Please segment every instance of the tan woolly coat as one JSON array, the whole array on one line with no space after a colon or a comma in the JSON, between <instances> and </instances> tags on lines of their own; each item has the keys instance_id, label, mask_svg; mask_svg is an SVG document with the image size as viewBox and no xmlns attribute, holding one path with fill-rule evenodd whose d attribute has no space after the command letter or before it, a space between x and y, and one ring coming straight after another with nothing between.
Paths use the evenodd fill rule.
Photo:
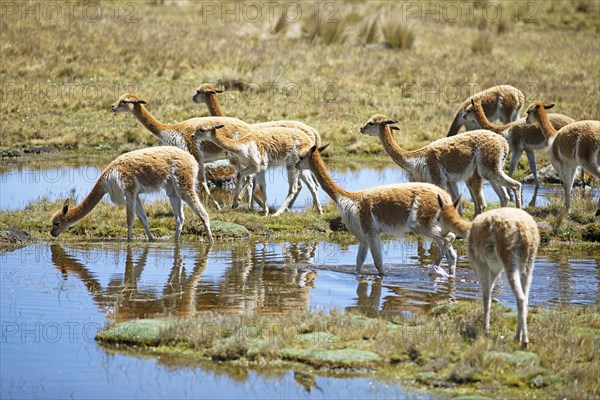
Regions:
<instances>
[{"instance_id":1,"label":"tan woolly coat","mask_svg":"<svg viewBox=\"0 0 600 400\"><path fill-rule=\"evenodd\" d=\"M452 246L452 240L443 235L437 218L439 214L438 196L450 202L450 195L439 187L426 183L409 183L379 186L356 192L350 192L340 187L330 176L320 155L320 151L313 147L307 156L298 163L298 167L310 169L323 189L335 202L342 219L347 228L360 242L359 251L357 258L357 271L360 271L367 249L371 250L377 269L383 274L380 234L385 233L400 237L403 233L411 232L432 238L441 249L441 254L435 262L438 266L443 256L447 257L452 276L454 272L456 263L456 254Z\"/></svg>"},{"instance_id":2,"label":"tan woolly coat","mask_svg":"<svg viewBox=\"0 0 600 400\"><path fill-rule=\"evenodd\" d=\"M507 123L518 119L519 113L524 104L524 96L522 92L513 86L507 85L499 85L475 94L465 100L457 111L448 132L447 136L455 136L463 125L468 130L478 129L478 125L465 119L465 111L471 104L471 100L481 103L485 113L489 120L499 119L503 123Z\"/></svg>"}]
</instances>

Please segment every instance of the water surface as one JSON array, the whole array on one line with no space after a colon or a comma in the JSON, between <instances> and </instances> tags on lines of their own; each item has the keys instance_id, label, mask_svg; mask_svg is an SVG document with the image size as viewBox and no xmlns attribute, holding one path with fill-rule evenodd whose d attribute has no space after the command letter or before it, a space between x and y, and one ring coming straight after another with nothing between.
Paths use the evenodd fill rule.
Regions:
<instances>
[{"instance_id":1,"label":"water surface","mask_svg":"<svg viewBox=\"0 0 600 400\"><path fill-rule=\"evenodd\" d=\"M107 324L139 318L161 318L195 316L207 312L235 314L290 315L305 309L328 309L354 310L368 316L401 316L409 323L412 317L426 312L440 302L457 299L479 300L479 285L463 254L459 259L456 280L430 276L430 266L438 250L430 241L409 236L397 241L384 241L385 278L377 278L370 255L360 277L353 272L357 245L307 241L296 243L250 242L221 243L210 249L202 245L176 245L172 243L52 244L43 242L0 254L0 315L2 326L0 385L1 398L49 398L62 397L89 398L182 398L186 397L245 398L431 398L405 389L398 382L388 383L368 378L345 379L319 376L307 380L296 371L257 370L224 366L217 363L190 364L184 360L161 357L151 358L105 349L95 343L95 334ZM551 307L563 304L584 306L597 303L600 297L600 255L542 249L537 260L530 300L532 307ZM100 168L92 166L38 169L26 166L1 172L0 210L20 209L38 198L59 199L75 194L79 200L86 195L100 174ZM332 169L332 177L350 191L377 185L407 181L406 177L396 166L386 168ZM268 173L269 204L278 205L287 195L286 172L281 167ZM492 295L514 309L514 298L508 284L501 279ZM293 210L302 210L312 202L308 191L303 190ZM549 194L562 191L559 186L541 188L537 204L545 202ZM163 193L144 195L145 202L165 198ZM498 201L493 191L486 185L486 200ZM524 185L525 202L531 198L532 188ZM321 190L320 198L323 205L330 200Z\"/></svg>"},{"instance_id":2,"label":"water surface","mask_svg":"<svg viewBox=\"0 0 600 400\"><path fill-rule=\"evenodd\" d=\"M408 240L385 242L384 258L387 275L382 279L375 276L370 257L363 276L353 275L356 245L344 247L334 243L277 243L261 242L220 244L209 251L203 245L143 244L50 245L42 243L2 254L0 283L2 332L1 381L2 398L95 397L194 397L237 398L241 397L262 398L334 397L347 398L402 398L418 395L404 390L400 384L382 383L369 378L347 379L315 377L316 387L308 392L293 372L269 372L225 367L213 363L188 365L180 360L134 357L104 349L95 343L94 336L106 323L151 317L190 316L209 311L241 314L289 314L309 308L355 310L366 315L399 315L408 319L448 299L478 299L478 284L464 257L460 257L456 279L437 278L428 274L436 245ZM569 254L565 252L542 252L538 258L531 293L532 307L549 307L561 304L589 305L600 301L600 255ZM493 295L503 303L514 308L514 299L507 282L500 281Z\"/></svg>"},{"instance_id":3,"label":"water surface","mask_svg":"<svg viewBox=\"0 0 600 400\"><path fill-rule=\"evenodd\" d=\"M21 209L31 202L44 198L51 200L64 199L68 197L74 197L79 201L87 195L100 175L102 169L92 165L43 169L35 169L25 165L19 168L5 169L0 174L0 181L2 188L0 195L0 210L12 210ZM378 168L365 167L353 170L349 168L337 169L334 165L330 172L334 180L345 189L352 191L361 190L372 186L408 182L408 177L400 168L393 166ZM267 192L269 205L276 209L286 197L288 190L287 173L283 166L267 170ZM555 194L562 196L563 191L560 185L543 185L538 192L536 202L538 206L547 204L549 196ZM312 198L307 188L302 188L292 210L302 210L312 205ZM231 204L231 192L216 188L212 190L220 202L227 205ZM499 202L498 197L489 184L484 182L484 195L487 202ZM529 204L534 195L534 186L523 184L523 193L524 205ZM143 201L152 201L158 199L167 200L166 194L162 193L142 194ZM322 205L330 201L329 197L320 188L319 198ZM469 192L462 182L459 188L465 199L470 199Z\"/></svg>"}]
</instances>

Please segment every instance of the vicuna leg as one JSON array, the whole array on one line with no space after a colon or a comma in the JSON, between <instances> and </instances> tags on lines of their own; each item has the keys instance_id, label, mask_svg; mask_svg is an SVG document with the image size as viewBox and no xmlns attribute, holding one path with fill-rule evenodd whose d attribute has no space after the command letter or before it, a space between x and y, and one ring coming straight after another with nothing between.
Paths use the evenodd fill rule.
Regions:
<instances>
[{"instance_id":1,"label":"vicuna leg","mask_svg":"<svg viewBox=\"0 0 600 400\"><path fill-rule=\"evenodd\" d=\"M520 159L522 155L522 151L516 151L512 153L510 162L508 176L513 177L517 166ZM529 156L528 154L528 158L529 160Z\"/></svg>"},{"instance_id":2,"label":"vicuna leg","mask_svg":"<svg viewBox=\"0 0 600 400\"><path fill-rule=\"evenodd\" d=\"M254 201L255 184L253 176L248 176L244 177L239 171L236 178L236 191L239 184L243 185L240 190L240 201L242 198L244 192L247 196L247 208L252 210L253 199ZM235 201L235 189L234 191L234 203Z\"/></svg>"},{"instance_id":3,"label":"vicuna leg","mask_svg":"<svg viewBox=\"0 0 600 400\"><path fill-rule=\"evenodd\" d=\"M211 194L207 184L206 173L205 174L204 160L200 159L198 163L199 165L198 178L200 189L206 194L208 199L213 202L218 211L219 209L220 211L220 207L218 203Z\"/></svg>"},{"instance_id":4,"label":"vicuna leg","mask_svg":"<svg viewBox=\"0 0 600 400\"><path fill-rule=\"evenodd\" d=\"M512 189L515 197L515 202L516 208L521 208L521 184L515 180L507 176L504 172L500 170L497 175L485 179L489 179L497 193L498 193L495 184ZM504 188L501 189L504 191ZM500 189L500 187L497 188Z\"/></svg>"},{"instance_id":5,"label":"vicuna leg","mask_svg":"<svg viewBox=\"0 0 600 400\"><path fill-rule=\"evenodd\" d=\"M200 219L206 233L209 242L211 245L214 241L211 229L210 227L209 216L199 199L195 192L187 193L182 193L183 199L194 212ZM183 211L182 213L182 219L183 217Z\"/></svg>"},{"instance_id":6,"label":"vicuna leg","mask_svg":"<svg viewBox=\"0 0 600 400\"><path fill-rule=\"evenodd\" d=\"M260 208L264 208L264 205L261 200L256 194L257 186L255 181L255 177L254 175L243 178L238 171L236 182L243 181L244 185L242 189L242 193L246 193L248 201L248 209L252 209L255 202Z\"/></svg>"},{"instance_id":7,"label":"vicuna leg","mask_svg":"<svg viewBox=\"0 0 600 400\"><path fill-rule=\"evenodd\" d=\"M302 179L301 179L303 171L300 171L300 175L299 176L300 178L298 182L298 190L288 205L287 209L291 210L301 191L303 187L302 183Z\"/></svg>"},{"instance_id":8,"label":"vicuna leg","mask_svg":"<svg viewBox=\"0 0 600 400\"><path fill-rule=\"evenodd\" d=\"M489 334L491 302L491 293L495 283L495 280L498 274L490 269L487 265L481 265L479 261L470 260L475 270L481 285L483 306L483 317L484 333L487 337Z\"/></svg>"},{"instance_id":9,"label":"vicuna leg","mask_svg":"<svg viewBox=\"0 0 600 400\"><path fill-rule=\"evenodd\" d=\"M136 199L136 213L145 230L146 233L149 241L154 241L153 236L149 228L148 223L147 216L140 200L139 196L137 196Z\"/></svg>"},{"instance_id":10,"label":"vicuna leg","mask_svg":"<svg viewBox=\"0 0 600 400\"><path fill-rule=\"evenodd\" d=\"M253 166L248 166L238 171L237 180L235 188L233 195L233 199L232 208L237 208L241 200L242 192L252 181L252 177L256 172L256 168ZM256 186L256 177L255 176L253 191Z\"/></svg>"},{"instance_id":11,"label":"vicuna leg","mask_svg":"<svg viewBox=\"0 0 600 400\"><path fill-rule=\"evenodd\" d=\"M562 166L553 164L559 175L562 181L565 197L565 210L567 213L570 212L570 199L571 201L570 195L573 183L576 173L576 169L569 166Z\"/></svg>"},{"instance_id":12,"label":"vicuna leg","mask_svg":"<svg viewBox=\"0 0 600 400\"><path fill-rule=\"evenodd\" d=\"M318 188L319 186L312 172L308 170L302 170L300 173L300 179L305 183L313 198L313 202L314 208L315 206L321 215L323 212L318 196ZM291 203L290 206L291 208Z\"/></svg>"},{"instance_id":13,"label":"vicuna leg","mask_svg":"<svg viewBox=\"0 0 600 400\"><path fill-rule=\"evenodd\" d=\"M475 216L483 212L487 206L483 193L483 179L479 174L475 173L465 182L469 191L472 199L474 203L474 212Z\"/></svg>"},{"instance_id":14,"label":"vicuna leg","mask_svg":"<svg viewBox=\"0 0 600 400\"><path fill-rule=\"evenodd\" d=\"M596 163L592 161L593 162L584 162L583 164L583 168L588 171L589 174L593 176L596 180L596 182L600 181L600 165L598 165L597 161ZM600 198L599 198L597 210L595 214L595 216L600 216ZM595 159L599 159L600 155L598 155Z\"/></svg>"},{"instance_id":15,"label":"vicuna leg","mask_svg":"<svg viewBox=\"0 0 600 400\"><path fill-rule=\"evenodd\" d=\"M455 276L456 271L457 257L457 252L453 247L453 243L456 237L454 233L450 232L444 239L446 247L445 255L448 263L451 276Z\"/></svg>"},{"instance_id":16,"label":"vicuna leg","mask_svg":"<svg viewBox=\"0 0 600 400\"><path fill-rule=\"evenodd\" d=\"M357 274L360 274L363 265L367 255L369 247L367 243L362 241L359 244L359 246L356 261L356 268Z\"/></svg>"},{"instance_id":17,"label":"vicuna leg","mask_svg":"<svg viewBox=\"0 0 600 400\"><path fill-rule=\"evenodd\" d=\"M299 171L293 166L287 166L288 183L289 183L288 195L274 215L274 216L278 216L285 211L290 203L296 196L299 191Z\"/></svg>"},{"instance_id":18,"label":"vicuna leg","mask_svg":"<svg viewBox=\"0 0 600 400\"><path fill-rule=\"evenodd\" d=\"M380 275L385 275L384 271L382 259L381 239L379 234L378 233L374 234L369 234L367 238L367 242L368 242L371 253L374 260L374 263Z\"/></svg>"},{"instance_id":19,"label":"vicuna leg","mask_svg":"<svg viewBox=\"0 0 600 400\"><path fill-rule=\"evenodd\" d=\"M451 233L444 237L440 236L441 232L437 233L438 234L432 233L426 236L431 237L436 243L436 244L440 249L440 253L434 262L434 265L441 266L442 258L446 257L450 273L451 277L455 275L456 265L457 256L452 244L455 238L455 235Z\"/></svg>"},{"instance_id":20,"label":"vicuna leg","mask_svg":"<svg viewBox=\"0 0 600 400\"><path fill-rule=\"evenodd\" d=\"M539 187L539 182L537 172L537 168L536 164L535 153L531 150L525 150L526 155L527 157L531 172L534 178L535 186L536 188ZM510 177L514 176L509 173Z\"/></svg>"},{"instance_id":21,"label":"vicuna leg","mask_svg":"<svg viewBox=\"0 0 600 400\"><path fill-rule=\"evenodd\" d=\"M126 217L128 232L128 241L130 242L132 239L132 230L135 218L136 210L136 195L125 193Z\"/></svg>"},{"instance_id":22,"label":"vicuna leg","mask_svg":"<svg viewBox=\"0 0 600 400\"><path fill-rule=\"evenodd\" d=\"M505 188L500 184L494 182L490 182L491 185L493 189L498 196L500 201L500 206L505 208L508 204L509 200L509 196Z\"/></svg>"},{"instance_id":23,"label":"vicuna leg","mask_svg":"<svg viewBox=\"0 0 600 400\"><path fill-rule=\"evenodd\" d=\"M516 299L518 314L518 320L517 331L515 336L515 340L526 344L528 343L527 332L527 312L528 300L521 286L521 279L519 271L519 266L515 263L507 269L506 267L506 272L508 280Z\"/></svg>"},{"instance_id":24,"label":"vicuna leg","mask_svg":"<svg viewBox=\"0 0 600 400\"><path fill-rule=\"evenodd\" d=\"M183 205L182 200L179 194L176 190L172 190L167 193L174 213L176 226L175 235L175 242L179 241L180 236L184 223L184 218Z\"/></svg>"},{"instance_id":25,"label":"vicuna leg","mask_svg":"<svg viewBox=\"0 0 600 400\"><path fill-rule=\"evenodd\" d=\"M256 175L256 181L261 190L263 206L263 215L266 215L265 216L269 214L269 208L267 200L267 195L266 174L264 170L259 172Z\"/></svg>"}]
</instances>

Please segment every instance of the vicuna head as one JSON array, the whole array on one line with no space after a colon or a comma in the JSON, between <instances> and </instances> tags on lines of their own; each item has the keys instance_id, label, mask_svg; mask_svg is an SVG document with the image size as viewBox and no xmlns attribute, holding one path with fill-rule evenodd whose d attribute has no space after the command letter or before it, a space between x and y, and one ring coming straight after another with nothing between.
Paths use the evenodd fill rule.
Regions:
<instances>
[{"instance_id":1,"label":"vicuna head","mask_svg":"<svg viewBox=\"0 0 600 400\"><path fill-rule=\"evenodd\" d=\"M480 103L476 105L472 97L471 99L471 104L466 107L465 108L463 112L463 118L467 121L478 122L477 115L476 106L482 107Z\"/></svg>"},{"instance_id":2,"label":"vicuna head","mask_svg":"<svg viewBox=\"0 0 600 400\"><path fill-rule=\"evenodd\" d=\"M306 169L310 169L310 161L315 155L317 153L320 155L330 144L325 144L319 148L315 145L311 147L307 153L299 156L299 160L295 164L296 169L301 170Z\"/></svg>"},{"instance_id":3,"label":"vicuna head","mask_svg":"<svg viewBox=\"0 0 600 400\"><path fill-rule=\"evenodd\" d=\"M208 101L209 96L214 95L219 93L223 93L223 89L218 89L208 83L204 83L198 87L193 97L193 101L200 104L209 102Z\"/></svg>"},{"instance_id":4,"label":"vicuna head","mask_svg":"<svg viewBox=\"0 0 600 400\"><path fill-rule=\"evenodd\" d=\"M114 103L112 104L111 108L113 112L133 112L136 105L147 104L144 100L139 99L136 95L129 93L125 93Z\"/></svg>"},{"instance_id":5,"label":"vicuna head","mask_svg":"<svg viewBox=\"0 0 600 400\"><path fill-rule=\"evenodd\" d=\"M223 123L217 125L203 126L199 126L196 130L194 134L192 134L191 139L197 141L207 140L211 135L213 135L216 130L224 127Z\"/></svg>"},{"instance_id":6,"label":"vicuna head","mask_svg":"<svg viewBox=\"0 0 600 400\"><path fill-rule=\"evenodd\" d=\"M57 211L54 215L52 219L52 228L50 232L53 237L58 237L59 235L70 227L72 223L67 220L67 214L69 210L69 200L67 199L63 204L62 209Z\"/></svg>"},{"instance_id":7,"label":"vicuna head","mask_svg":"<svg viewBox=\"0 0 600 400\"><path fill-rule=\"evenodd\" d=\"M453 203L445 203L443 198L438 194L438 202L440 209L440 213L438 216L438 220L442 229L442 234L446 236L449 232L453 232L457 222L463 220L459 213L460 213L462 198L461 194Z\"/></svg>"},{"instance_id":8,"label":"vicuna head","mask_svg":"<svg viewBox=\"0 0 600 400\"><path fill-rule=\"evenodd\" d=\"M541 125L541 120L540 116L543 114L547 114L545 110L555 107L553 103L549 104L544 104L540 102L534 102L528 107L527 111L526 124L534 124Z\"/></svg>"},{"instance_id":9,"label":"vicuna head","mask_svg":"<svg viewBox=\"0 0 600 400\"><path fill-rule=\"evenodd\" d=\"M399 128L394 124L398 123L380 114L376 114L368 120L366 124L360 128L361 134L372 136L379 136L382 131L388 126L392 129L399 130Z\"/></svg>"}]
</instances>

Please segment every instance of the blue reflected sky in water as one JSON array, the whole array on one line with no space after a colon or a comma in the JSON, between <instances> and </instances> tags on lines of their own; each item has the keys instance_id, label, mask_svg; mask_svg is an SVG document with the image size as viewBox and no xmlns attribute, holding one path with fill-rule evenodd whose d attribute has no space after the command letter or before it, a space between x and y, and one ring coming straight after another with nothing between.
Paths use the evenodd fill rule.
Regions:
<instances>
[{"instance_id":1,"label":"blue reflected sky in water","mask_svg":"<svg viewBox=\"0 0 600 400\"><path fill-rule=\"evenodd\" d=\"M357 310L367 315L401 315L409 318L438 302L453 299L479 299L479 287L463 256L460 260L455 281L430 276L427 271L436 247L425 241L420 243L408 238L401 241L386 241L384 245L386 276L381 280L375 277L370 255L363 276L354 275L355 245L343 246L332 243L231 243L218 245L207 254L204 247L189 245L178 248L169 243L124 245L116 244L53 246L43 243L1 254L0 304L3 336L1 359L1 398L96 397L114 398L133 397L196 397L199 392L205 397L303 398L309 395L294 381L292 371L267 378L253 371L233 374L215 364L189 366L172 360L138 358L103 350L93 340L95 333L109 321L121 321L141 317L183 316L205 311L244 313L288 314L304 308ZM569 304L585 305L599 302L600 255L570 255L566 252L542 252L537 260L531 295L531 306L542 307ZM401 385L390 385L366 378L348 380L316 377L321 391L313 389L311 397L324 398L411 397L412 393L403 391ZM502 279L493 296L514 309L514 299L507 283Z\"/></svg>"},{"instance_id":2,"label":"blue reflected sky in water","mask_svg":"<svg viewBox=\"0 0 600 400\"><path fill-rule=\"evenodd\" d=\"M25 167L18 169L11 169L0 174L0 181L2 189L0 193L0 210L12 210L24 208L28 203L43 198L53 200L66 198L74 193L79 201L88 194L101 172L100 167L90 166L49 169L32 169ZM406 182L408 177L399 167L390 166L382 169L364 168L356 171L331 169L331 174L334 180L341 186L348 190L353 191L364 189L373 186ZM267 176L268 198L269 204L275 208L280 205L287 195L288 187L286 170L282 167L268 169ZM562 188L558 185L540 187L537 205L542 205L547 203L546 196L552 193L562 194ZM301 210L312 205L312 197L307 189L303 188L294 205L294 210ZM487 182L484 185L484 194L487 202L498 202L498 197ZM533 185L523 185L523 194L525 204L529 203L533 195ZM151 201L158 198L166 200L164 193L142 194L143 201ZM322 204L329 202L329 198L323 191L319 189L319 197ZM462 182L459 186L464 198L470 199L468 190Z\"/></svg>"},{"instance_id":3,"label":"blue reflected sky in water","mask_svg":"<svg viewBox=\"0 0 600 400\"><path fill-rule=\"evenodd\" d=\"M246 258L247 250L217 250L206 259L202 249L191 246L177 251L173 246L161 245L150 247L145 256L145 248L135 247L129 251L121 246L58 248L50 249L45 243L2 254L2 278L0 282L0 305L3 335L0 373L2 398L139 398L308 398L308 392L296 382L292 371L277 373L270 377L245 369L234 372L215 363L203 365L188 365L180 360L131 356L104 350L92 340L98 330L121 313L120 307L130 300L147 299L138 303L140 309L158 299L162 306L162 316L177 312L169 308L175 295L166 289L175 269L190 279L200 266L202 279L196 286L204 289L212 287L215 295L223 288L222 281L243 279L244 272L231 274L231 269L237 269L236 262L256 265L261 279L243 285L267 286L280 278L286 283L285 273L294 270L291 259L285 257L286 246L257 245ZM403 390L401 385L383 383L370 378L345 379L316 376L317 389L313 387L310 398L432 398L427 395L414 395ZM134 285L125 275L134 272L137 276ZM141 271L134 271L143 260ZM252 302L245 302L246 307L252 307ZM197 293L200 300L204 293Z\"/></svg>"}]
</instances>

